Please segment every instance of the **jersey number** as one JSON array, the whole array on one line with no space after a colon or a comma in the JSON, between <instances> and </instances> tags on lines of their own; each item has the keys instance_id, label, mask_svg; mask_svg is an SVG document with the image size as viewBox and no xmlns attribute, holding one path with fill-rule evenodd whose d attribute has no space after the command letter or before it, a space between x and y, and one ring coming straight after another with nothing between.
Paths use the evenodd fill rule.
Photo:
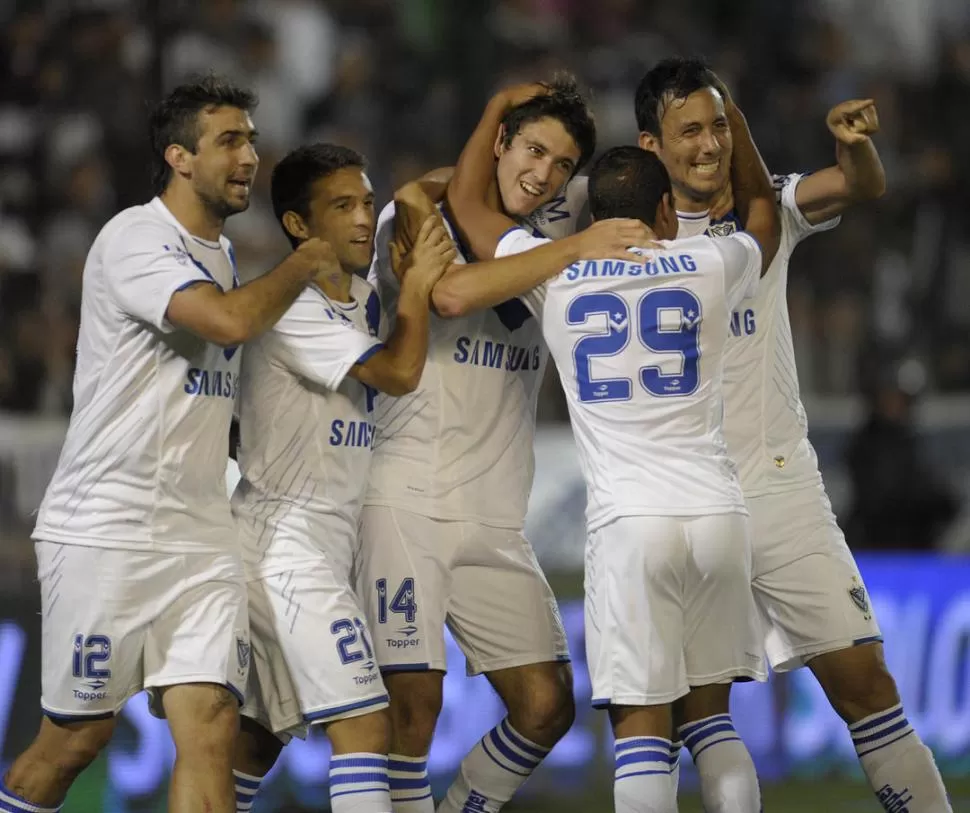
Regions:
<instances>
[{"instance_id":1,"label":"jersey number","mask_svg":"<svg viewBox=\"0 0 970 813\"><path fill-rule=\"evenodd\" d=\"M368 640L365 628L361 620L356 617L352 619L346 618L335 621L331 626L331 633L338 637L336 644L338 655L342 664L349 664L361 660L365 657L370 660L373 656L372 648ZM364 647L363 653L358 646L358 642Z\"/></svg>"},{"instance_id":2,"label":"jersey number","mask_svg":"<svg viewBox=\"0 0 970 813\"><path fill-rule=\"evenodd\" d=\"M100 635L90 635L86 637L78 633L73 639L72 675L76 678L106 679L111 677L111 671L107 668L99 668L98 664L106 663L110 658L111 652L111 641L108 636Z\"/></svg>"},{"instance_id":3,"label":"jersey number","mask_svg":"<svg viewBox=\"0 0 970 813\"><path fill-rule=\"evenodd\" d=\"M411 624L415 622L417 609L415 600L414 579L409 577L402 580L400 585L388 603L387 579L382 578L377 580L376 585L378 600L378 622L382 624L386 623L388 619L388 612L404 615L406 623Z\"/></svg>"},{"instance_id":4,"label":"jersey number","mask_svg":"<svg viewBox=\"0 0 970 813\"><path fill-rule=\"evenodd\" d=\"M650 290L642 296L637 306L637 324L633 326L642 345L652 353L679 356L679 372L663 373L659 364L647 364L639 369L639 385L655 397L679 397L693 394L699 386L700 330L701 303L693 293L685 289L666 289ZM633 383L629 378L594 379L591 374L591 360L597 357L610 357L620 354L629 345L631 328L629 309L625 300L615 293L599 292L580 295L570 302L566 314L567 325L584 325L592 315L606 315L607 329L582 337L576 344L573 351L580 402L604 402L630 400Z\"/></svg>"}]
</instances>

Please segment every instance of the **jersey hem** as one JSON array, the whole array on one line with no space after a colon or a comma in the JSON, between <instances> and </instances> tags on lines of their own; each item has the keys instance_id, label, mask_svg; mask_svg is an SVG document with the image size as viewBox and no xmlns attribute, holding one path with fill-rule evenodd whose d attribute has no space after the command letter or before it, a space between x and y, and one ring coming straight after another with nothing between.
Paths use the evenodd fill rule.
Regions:
<instances>
[{"instance_id":1,"label":"jersey hem","mask_svg":"<svg viewBox=\"0 0 970 813\"><path fill-rule=\"evenodd\" d=\"M760 497L777 495L800 490L810 487L817 486L824 486L823 479L820 473L816 472L815 474L789 482L763 486L756 488L745 488L742 482L742 491L746 500Z\"/></svg>"},{"instance_id":2,"label":"jersey hem","mask_svg":"<svg viewBox=\"0 0 970 813\"><path fill-rule=\"evenodd\" d=\"M42 530L36 530L30 535L33 542L45 542L80 547L121 550L145 553L158 553L182 555L201 554L223 554L235 552L232 544L221 545L193 542L160 543L149 540L114 539L103 536L90 536L83 534L64 534Z\"/></svg>"},{"instance_id":3,"label":"jersey hem","mask_svg":"<svg viewBox=\"0 0 970 813\"><path fill-rule=\"evenodd\" d=\"M587 529L593 532L621 518L638 516L653 517L678 517L693 518L732 514L749 515L747 507L743 504L720 505L701 508L694 507L686 508L620 508L611 510L608 514L601 514L587 518Z\"/></svg>"}]
</instances>

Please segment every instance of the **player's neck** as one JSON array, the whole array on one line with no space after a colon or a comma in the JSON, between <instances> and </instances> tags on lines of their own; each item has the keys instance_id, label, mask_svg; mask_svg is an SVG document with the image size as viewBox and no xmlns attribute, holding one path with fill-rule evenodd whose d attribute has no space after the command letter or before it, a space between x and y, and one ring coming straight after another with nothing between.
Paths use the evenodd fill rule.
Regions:
<instances>
[{"instance_id":1,"label":"player's neck","mask_svg":"<svg viewBox=\"0 0 970 813\"><path fill-rule=\"evenodd\" d=\"M338 271L329 271L318 274L315 278L316 283L329 299L340 302L352 302L351 291L353 274L343 270Z\"/></svg>"},{"instance_id":2,"label":"player's neck","mask_svg":"<svg viewBox=\"0 0 970 813\"><path fill-rule=\"evenodd\" d=\"M221 236L225 219L215 214L201 202L192 190L187 188L182 184L171 184L159 197L178 222L191 234L204 240L217 242Z\"/></svg>"},{"instance_id":3,"label":"player's neck","mask_svg":"<svg viewBox=\"0 0 970 813\"><path fill-rule=\"evenodd\" d=\"M690 197L684 194L675 188L674 190L674 204L677 212L692 214L704 213L710 210L711 200L699 200Z\"/></svg>"}]
</instances>

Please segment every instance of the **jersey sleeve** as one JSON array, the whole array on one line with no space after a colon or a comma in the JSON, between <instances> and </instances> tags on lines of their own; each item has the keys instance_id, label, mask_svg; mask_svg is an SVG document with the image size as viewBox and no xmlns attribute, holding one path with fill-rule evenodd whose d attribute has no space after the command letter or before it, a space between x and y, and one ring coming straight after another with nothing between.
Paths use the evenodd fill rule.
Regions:
<instances>
[{"instance_id":1,"label":"jersey sleeve","mask_svg":"<svg viewBox=\"0 0 970 813\"><path fill-rule=\"evenodd\" d=\"M275 356L291 371L331 390L337 389L351 368L356 364L364 362L384 346L379 339L358 329L351 323L331 316L318 293L311 288L303 292L272 330Z\"/></svg>"},{"instance_id":2,"label":"jersey sleeve","mask_svg":"<svg viewBox=\"0 0 970 813\"><path fill-rule=\"evenodd\" d=\"M394 221L395 209L394 202L390 201L380 213L375 230L375 249L372 263L367 276L367 281L377 293L385 313L389 315L396 313L396 302L399 295L399 282L394 274L391 262L389 245L394 235Z\"/></svg>"},{"instance_id":3,"label":"jersey sleeve","mask_svg":"<svg viewBox=\"0 0 970 813\"><path fill-rule=\"evenodd\" d=\"M103 265L107 288L122 310L133 318L152 325L159 330L170 332L176 328L164 318L172 296L177 292L200 282L216 283L208 273L194 263L185 248L180 236L169 226L150 220L143 220L127 225L109 238L104 248Z\"/></svg>"},{"instance_id":4,"label":"jersey sleeve","mask_svg":"<svg viewBox=\"0 0 970 813\"><path fill-rule=\"evenodd\" d=\"M500 239L496 247L495 259L519 254L552 242L549 238L533 235L524 229L516 226L507 232ZM541 315L549 283L543 283L518 298L528 309L541 324Z\"/></svg>"},{"instance_id":5,"label":"jersey sleeve","mask_svg":"<svg viewBox=\"0 0 970 813\"><path fill-rule=\"evenodd\" d=\"M782 220L782 230L790 235L791 245L793 246L809 235L830 230L836 227L841 221L840 215L816 225L810 224L797 205L795 198L797 186L808 175L801 173L792 173L787 175L773 175L773 182Z\"/></svg>"},{"instance_id":6,"label":"jersey sleeve","mask_svg":"<svg viewBox=\"0 0 970 813\"><path fill-rule=\"evenodd\" d=\"M719 252L724 264L725 295L730 309L733 310L741 300L755 295L761 275L762 263L762 251L757 241L747 233L738 232L723 238L711 238L712 245Z\"/></svg>"}]
</instances>

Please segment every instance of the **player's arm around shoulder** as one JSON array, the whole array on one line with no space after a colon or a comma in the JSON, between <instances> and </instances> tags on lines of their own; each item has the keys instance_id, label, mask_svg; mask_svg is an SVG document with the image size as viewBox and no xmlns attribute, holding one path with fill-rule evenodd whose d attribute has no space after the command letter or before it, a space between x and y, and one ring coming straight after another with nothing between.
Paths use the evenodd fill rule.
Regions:
<instances>
[{"instance_id":1,"label":"player's arm around shoulder","mask_svg":"<svg viewBox=\"0 0 970 813\"><path fill-rule=\"evenodd\" d=\"M395 267L395 275L400 278L401 284L393 330L386 344L352 367L349 374L368 386L393 396L405 395L417 389L427 357L431 294L435 284L456 256L454 245L438 218L430 215L421 227L412 250L405 255L396 241L390 243L391 260Z\"/></svg>"},{"instance_id":2,"label":"player's arm around shoulder","mask_svg":"<svg viewBox=\"0 0 970 813\"><path fill-rule=\"evenodd\" d=\"M279 320L320 269L332 266L336 259L331 247L320 239L312 239L304 242L284 260L269 272L244 285L226 292L216 285L206 284L192 285L174 293L168 303L165 317L171 324L190 331L211 342L226 347L239 345L262 334Z\"/></svg>"},{"instance_id":3,"label":"player's arm around shoulder","mask_svg":"<svg viewBox=\"0 0 970 813\"><path fill-rule=\"evenodd\" d=\"M627 249L632 246L644 246L653 239L652 233L641 221L618 219L599 221L578 234L555 241L532 235L520 226L512 226L497 243L494 260L455 266L435 285L432 296L436 312L444 318L455 318L520 297L558 274L572 263L607 257L639 262L641 258Z\"/></svg>"},{"instance_id":4,"label":"player's arm around shoulder","mask_svg":"<svg viewBox=\"0 0 970 813\"><path fill-rule=\"evenodd\" d=\"M836 141L836 165L821 170L800 179L794 191L794 200L800 213L811 227L833 220L852 204L879 199L886 191L885 171L872 137L879 129L878 113L873 99L845 101L833 107L827 115L826 124Z\"/></svg>"}]
</instances>

